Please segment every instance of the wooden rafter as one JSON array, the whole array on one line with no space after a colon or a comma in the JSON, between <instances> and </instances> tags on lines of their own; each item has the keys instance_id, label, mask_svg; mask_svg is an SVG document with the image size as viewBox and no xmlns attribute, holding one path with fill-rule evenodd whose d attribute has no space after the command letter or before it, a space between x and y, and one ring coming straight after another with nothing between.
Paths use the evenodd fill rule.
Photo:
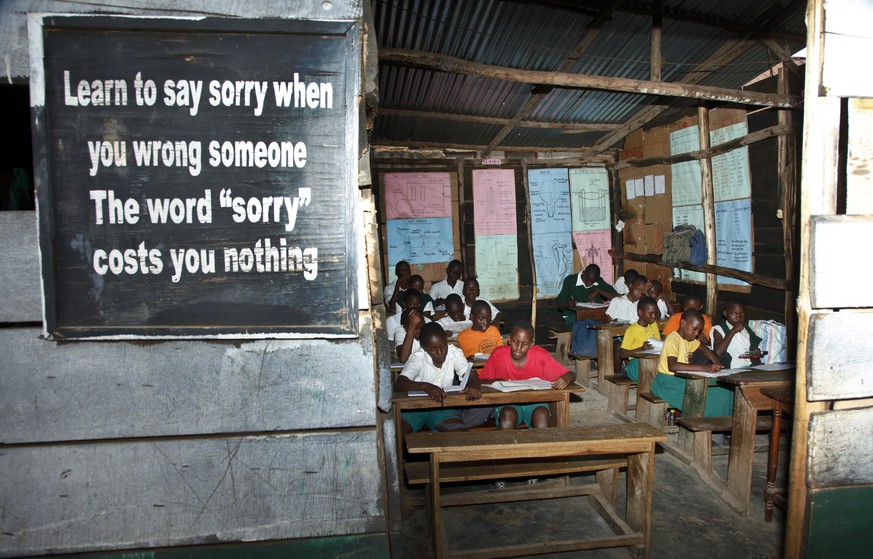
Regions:
<instances>
[{"instance_id":1,"label":"wooden rafter","mask_svg":"<svg viewBox=\"0 0 873 559\"><path fill-rule=\"evenodd\" d=\"M436 70L515 82L601 90L607 91L681 98L690 98L768 107L791 108L798 106L803 99L799 96L762 93L686 83L654 82L646 80L561 72L550 72L526 70L483 64L445 55L402 49L382 49L379 54L380 62L420 67Z\"/></svg>"},{"instance_id":2,"label":"wooden rafter","mask_svg":"<svg viewBox=\"0 0 873 559\"><path fill-rule=\"evenodd\" d=\"M479 124L498 125L503 126L509 124L512 119L506 118L478 116L461 114L412 110L379 108L379 116L389 116L415 118L424 118ZM594 122L584 123L568 123L526 120L522 120L518 123L518 127L529 128L561 130L563 134L571 134L614 130L618 128L619 124Z\"/></svg>"}]
</instances>

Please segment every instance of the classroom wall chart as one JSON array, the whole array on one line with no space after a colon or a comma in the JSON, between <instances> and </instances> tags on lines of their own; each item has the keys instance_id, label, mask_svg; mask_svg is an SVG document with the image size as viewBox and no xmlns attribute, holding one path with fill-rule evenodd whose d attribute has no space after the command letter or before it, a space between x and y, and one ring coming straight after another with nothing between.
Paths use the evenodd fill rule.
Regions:
<instances>
[{"instance_id":1,"label":"classroom wall chart","mask_svg":"<svg viewBox=\"0 0 873 559\"><path fill-rule=\"evenodd\" d=\"M602 168L578 168L569 170L569 179L572 214L572 227L574 241L581 260L583 268L590 264L597 264L601 269L601 275L606 281L613 282L612 258L607 252L612 247L610 227L611 219L609 192L609 180L607 171Z\"/></svg>"},{"instance_id":2,"label":"classroom wall chart","mask_svg":"<svg viewBox=\"0 0 873 559\"><path fill-rule=\"evenodd\" d=\"M383 175L386 218L388 263L392 267L402 259L412 264L421 264L439 262L447 262L452 259L454 251L451 200L451 177L449 173L388 173Z\"/></svg>"},{"instance_id":3,"label":"classroom wall chart","mask_svg":"<svg viewBox=\"0 0 873 559\"><path fill-rule=\"evenodd\" d=\"M537 297L555 297L559 292L563 279L573 272L572 229L568 170L563 168L555 169L537 169L528 171L528 179L530 199L532 242L536 275Z\"/></svg>"},{"instance_id":4,"label":"classroom wall chart","mask_svg":"<svg viewBox=\"0 0 873 559\"><path fill-rule=\"evenodd\" d=\"M473 187L476 272L482 296L488 299L517 299L519 295L518 284L518 265L517 226L515 200L515 171L511 169L487 169L472 171Z\"/></svg>"}]
</instances>

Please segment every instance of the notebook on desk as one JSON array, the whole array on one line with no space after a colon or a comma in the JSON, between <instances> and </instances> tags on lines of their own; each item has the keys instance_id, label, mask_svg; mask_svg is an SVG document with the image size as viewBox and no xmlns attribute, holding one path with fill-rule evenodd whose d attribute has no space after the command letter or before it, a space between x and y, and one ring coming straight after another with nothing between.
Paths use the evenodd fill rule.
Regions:
<instances>
[{"instance_id":1,"label":"notebook on desk","mask_svg":"<svg viewBox=\"0 0 873 559\"><path fill-rule=\"evenodd\" d=\"M507 381L496 381L490 384L491 387L502 392L509 392L527 390L544 390L552 388L552 382L539 378L530 378L532 379Z\"/></svg>"},{"instance_id":2,"label":"notebook on desk","mask_svg":"<svg viewBox=\"0 0 873 559\"><path fill-rule=\"evenodd\" d=\"M442 387L444 392L448 394L460 393L465 389L469 380L473 365L472 363L467 363L466 369L461 378L461 381L459 385L453 385ZM427 392L423 390L408 391L408 396L427 396Z\"/></svg>"},{"instance_id":3,"label":"notebook on desk","mask_svg":"<svg viewBox=\"0 0 873 559\"><path fill-rule=\"evenodd\" d=\"M676 371L697 376L711 378L716 378L733 374L747 372L751 370L748 368L732 368L728 369L722 369L716 372L690 371Z\"/></svg>"}]
</instances>

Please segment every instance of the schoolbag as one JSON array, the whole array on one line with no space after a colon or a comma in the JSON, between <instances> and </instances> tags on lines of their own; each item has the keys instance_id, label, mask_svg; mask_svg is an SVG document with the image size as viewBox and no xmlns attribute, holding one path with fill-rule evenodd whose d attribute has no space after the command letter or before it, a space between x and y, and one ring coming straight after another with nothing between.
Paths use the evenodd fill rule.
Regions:
<instances>
[{"instance_id":1,"label":"schoolbag","mask_svg":"<svg viewBox=\"0 0 873 559\"><path fill-rule=\"evenodd\" d=\"M692 265L701 266L707 263L707 251L705 239L702 231L697 229L691 238L690 243L690 256L689 261Z\"/></svg>"},{"instance_id":2,"label":"schoolbag","mask_svg":"<svg viewBox=\"0 0 873 559\"><path fill-rule=\"evenodd\" d=\"M677 225L670 234L665 236L663 240L664 251L661 259L663 263L670 266L674 266L681 262L687 262L691 260L691 242L692 238L698 230L694 225Z\"/></svg>"}]
</instances>

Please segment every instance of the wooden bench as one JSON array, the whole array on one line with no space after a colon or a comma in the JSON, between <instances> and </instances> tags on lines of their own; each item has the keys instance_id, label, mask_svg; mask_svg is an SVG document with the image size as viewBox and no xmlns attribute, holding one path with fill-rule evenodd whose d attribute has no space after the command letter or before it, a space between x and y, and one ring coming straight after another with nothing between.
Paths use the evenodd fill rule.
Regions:
<instances>
[{"instance_id":1,"label":"wooden bench","mask_svg":"<svg viewBox=\"0 0 873 559\"><path fill-rule=\"evenodd\" d=\"M590 381L592 377L591 360L596 358L596 356L580 355L568 353L569 357L575 362L576 382L585 387L589 387ZM598 372L597 368L593 371L593 375L596 379Z\"/></svg>"},{"instance_id":2,"label":"wooden bench","mask_svg":"<svg viewBox=\"0 0 873 559\"><path fill-rule=\"evenodd\" d=\"M713 432L720 433L727 433L732 431L732 416L717 416L713 417L679 417L677 423L692 433L692 448L690 449L694 465L707 474L711 474L712 460L711 436ZM768 416L759 416L757 420L756 431L770 431L772 424L772 418Z\"/></svg>"},{"instance_id":3,"label":"wooden bench","mask_svg":"<svg viewBox=\"0 0 873 559\"><path fill-rule=\"evenodd\" d=\"M637 410L636 408L637 421L648 424L663 430L665 426L665 417L668 405L666 401L660 398L649 391L643 391L638 385Z\"/></svg>"},{"instance_id":4,"label":"wooden bench","mask_svg":"<svg viewBox=\"0 0 873 559\"><path fill-rule=\"evenodd\" d=\"M630 546L637 556L645 557L648 552L655 444L666 440L666 435L651 426L636 423L580 427L511 431L443 433L421 432L406 435L407 448L410 454L429 454L428 476L431 525L436 559L451 557L501 557L562 552L596 548ZM589 504L602 516L614 533L566 541L505 545L461 551L450 551L442 520L442 507L534 500L587 495ZM563 474L562 468L593 468L585 471L616 471L617 459L627 462L626 516L619 518L601 483L583 485L567 484L561 487L524 486L518 489L474 491L443 496L439 488L442 482L470 480L469 476L486 479L505 476L515 468L516 475L529 477L550 470ZM489 470L463 467L483 462L492 463ZM425 478L413 465L411 474L419 481ZM556 459L555 466L545 464Z\"/></svg>"},{"instance_id":5,"label":"wooden bench","mask_svg":"<svg viewBox=\"0 0 873 559\"><path fill-rule=\"evenodd\" d=\"M605 376L604 379L606 381L608 401L607 406L607 413L621 415L626 415L629 408L628 400L629 400L630 389L637 387L637 383L622 373L621 375L613 375Z\"/></svg>"}]
</instances>

